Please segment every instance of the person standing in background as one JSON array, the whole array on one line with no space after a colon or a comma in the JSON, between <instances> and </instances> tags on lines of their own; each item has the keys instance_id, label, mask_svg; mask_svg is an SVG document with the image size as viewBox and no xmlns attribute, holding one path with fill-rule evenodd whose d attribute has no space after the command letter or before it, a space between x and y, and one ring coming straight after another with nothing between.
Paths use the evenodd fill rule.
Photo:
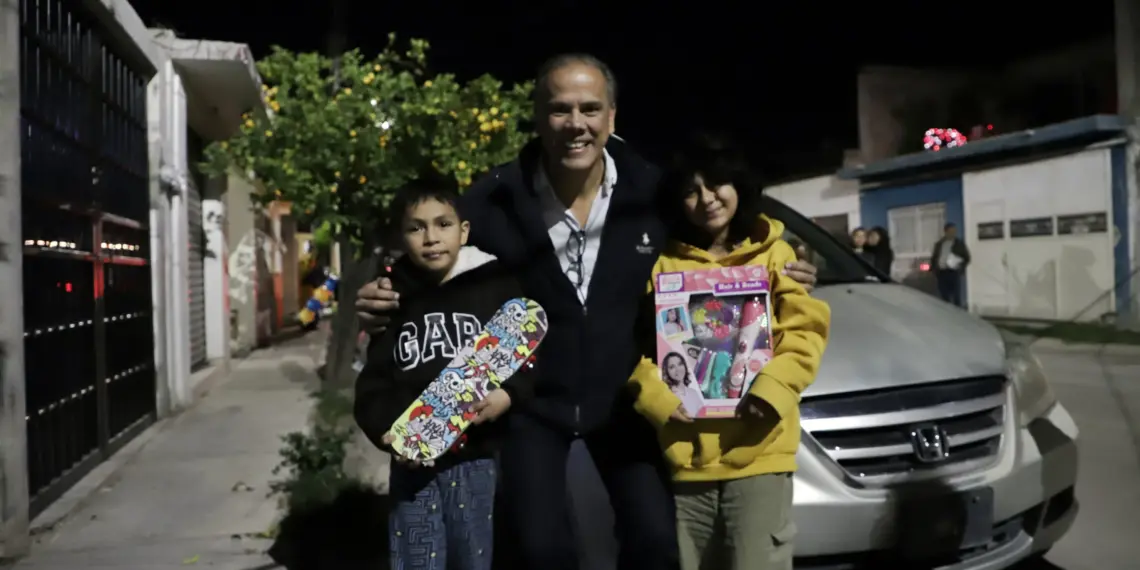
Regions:
<instances>
[{"instance_id":1,"label":"person standing in background","mask_svg":"<svg viewBox=\"0 0 1140 570\"><path fill-rule=\"evenodd\" d=\"M862 258L869 263L874 263L873 258L870 253L866 250L867 240L867 231L862 227L857 227L850 234L852 248L856 255Z\"/></svg>"},{"instance_id":2,"label":"person standing in background","mask_svg":"<svg viewBox=\"0 0 1140 570\"><path fill-rule=\"evenodd\" d=\"M970 261L970 254L966 245L957 235L956 225L948 222L944 227L943 237L936 243L931 256L931 265L934 272L940 297L945 301L960 307L962 306L961 289L961 277Z\"/></svg>"},{"instance_id":3,"label":"person standing in background","mask_svg":"<svg viewBox=\"0 0 1140 570\"><path fill-rule=\"evenodd\" d=\"M867 239L865 249L870 255L873 265L881 272L890 277L894 257L894 253L891 247L889 235L885 229L879 225L871 229L867 234Z\"/></svg>"}]
</instances>

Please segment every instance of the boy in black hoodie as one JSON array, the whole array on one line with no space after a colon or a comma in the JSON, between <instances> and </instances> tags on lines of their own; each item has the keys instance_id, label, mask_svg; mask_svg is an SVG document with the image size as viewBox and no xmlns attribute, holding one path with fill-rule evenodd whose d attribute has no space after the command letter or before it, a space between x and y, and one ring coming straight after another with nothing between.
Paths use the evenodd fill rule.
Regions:
<instances>
[{"instance_id":1,"label":"boy in black hoodie","mask_svg":"<svg viewBox=\"0 0 1140 570\"><path fill-rule=\"evenodd\" d=\"M459 197L451 182L433 178L413 182L398 193L392 206L406 255L392 266L390 278L400 298L400 308L387 331L370 345L367 363L356 383L355 418L367 437L380 448L392 452L390 427L468 341L476 336L507 299L523 296L517 283L492 256L466 244L470 224L460 218L456 206ZM410 463L394 452L390 480L392 507L389 532L393 568L424 570L487 570L491 569L493 528L492 515L496 478L493 456L499 435L495 420L530 394L534 382L531 367L525 366L498 389L492 391L473 408L478 414L464 437L451 450L431 464Z\"/></svg>"}]
</instances>

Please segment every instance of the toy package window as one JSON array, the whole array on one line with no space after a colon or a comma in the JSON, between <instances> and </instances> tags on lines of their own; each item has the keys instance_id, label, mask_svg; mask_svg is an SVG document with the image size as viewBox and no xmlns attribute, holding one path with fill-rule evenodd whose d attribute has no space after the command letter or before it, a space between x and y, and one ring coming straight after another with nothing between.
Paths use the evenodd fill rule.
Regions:
<instances>
[{"instance_id":1,"label":"toy package window","mask_svg":"<svg viewBox=\"0 0 1140 570\"><path fill-rule=\"evenodd\" d=\"M658 363L662 378L680 399L687 414L695 418L734 417L737 405L763 367L772 357L770 285L766 266L739 266L657 274L655 296Z\"/></svg>"}]
</instances>

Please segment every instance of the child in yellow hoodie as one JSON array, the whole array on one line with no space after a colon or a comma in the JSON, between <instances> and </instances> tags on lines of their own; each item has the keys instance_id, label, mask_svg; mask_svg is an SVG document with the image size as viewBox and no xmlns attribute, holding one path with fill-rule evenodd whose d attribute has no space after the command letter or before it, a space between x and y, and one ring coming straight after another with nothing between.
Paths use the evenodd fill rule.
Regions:
<instances>
[{"instance_id":1,"label":"child in yellow hoodie","mask_svg":"<svg viewBox=\"0 0 1140 570\"><path fill-rule=\"evenodd\" d=\"M644 356L629 381L636 395L636 409L658 428L660 441L674 472L678 535L683 570L731 569L736 570L791 570L795 526L791 519L793 475L800 434L798 402L802 391L813 381L827 341L830 318L829 305L809 296L800 284L780 274L787 263L797 259L793 250L782 238L783 224L759 214L759 193L750 185L745 166L722 144L704 138L685 149L662 181L664 211L672 212L671 239L655 265L649 294L658 273L742 265L766 265L770 276L774 355L753 382L739 405L735 419L691 419L684 411L682 403L662 378L655 359L656 345L652 311L647 307L646 325L636 333L645 341Z\"/></svg>"}]
</instances>

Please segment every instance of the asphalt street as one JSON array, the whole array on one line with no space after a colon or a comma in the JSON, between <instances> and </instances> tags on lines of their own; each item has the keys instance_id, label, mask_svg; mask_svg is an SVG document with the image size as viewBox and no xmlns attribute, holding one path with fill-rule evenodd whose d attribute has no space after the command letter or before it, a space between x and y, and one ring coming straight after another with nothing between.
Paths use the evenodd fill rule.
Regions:
<instances>
[{"instance_id":1,"label":"asphalt street","mask_svg":"<svg viewBox=\"0 0 1140 570\"><path fill-rule=\"evenodd\" d=\"M1129 354L1118 352L1103 355L1094 350L1060 350L1037 346L1035 352L1045 368L1054 390L1062 404L1071 412L1081 431L1079 474L1077 496L1081 510L1070 533L1048 554L1045 562L1024 565L1017 570L1117 570L1136 569L1140 563L1140 495L1140 348Z\"/></svg>"}]
</instances>

